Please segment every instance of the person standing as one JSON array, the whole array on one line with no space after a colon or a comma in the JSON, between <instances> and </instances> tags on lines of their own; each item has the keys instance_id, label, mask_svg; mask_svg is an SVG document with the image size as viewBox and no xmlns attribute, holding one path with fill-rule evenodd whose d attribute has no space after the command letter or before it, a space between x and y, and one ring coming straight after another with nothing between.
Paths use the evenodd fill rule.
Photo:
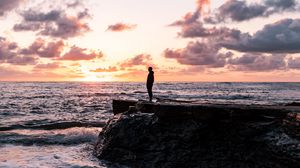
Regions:
<instances>
[{"instance_id":1,"label":"person standing","mask_svg":"<svg viewBox=\"0 0 300 168\"><path fill-rule=\"evenodd\" d=\"M149 73L147 78L147 82L146 86L147 84L147 89L149 97L149 101L152 102L153 95L152 90L153 85L154 81L154 73L152 67L149 67L148 69Z\"/></svg>"}]
</instances>

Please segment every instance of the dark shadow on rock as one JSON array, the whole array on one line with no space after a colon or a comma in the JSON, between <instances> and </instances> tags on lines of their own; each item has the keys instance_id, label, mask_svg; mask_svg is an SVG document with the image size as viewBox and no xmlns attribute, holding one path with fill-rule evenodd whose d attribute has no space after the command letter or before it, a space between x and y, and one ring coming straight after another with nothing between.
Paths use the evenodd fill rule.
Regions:
<instances>
[{"instance_id":1,"label":"dark shadow on rock","mask_svg":"<svg viewBox=\"0 0 300 168\"><path fill-rule=\"evenodd\" d=\"M239 120L238 118L232 119L223 119L211 121L197 121L190 118L185 119L167 120L162 121L153 114L131 113L115 115L108 123L100 134L98 141L95 147L95 154L98 158L130 167L141 167L145 168L152 167L189 167L218 168L216 167L229 168L296 168L300 167L300 150L299 137L290 135L294 132L290 132L298 125L292 125L287 122L267 118L261 119L254 118ZM292 118L286 120L293 120Z\"/></svg>"},{"instance_id":2,"label":"dark shadow on rock","mask_svg":"<svg viewBox=\"0 0 300 168\"><path fill-rule=\"evenodd\" d=\"M293 103L286 104L286 106L300 106L300 102L291 102Z\"/></svg>"}]
</instances>

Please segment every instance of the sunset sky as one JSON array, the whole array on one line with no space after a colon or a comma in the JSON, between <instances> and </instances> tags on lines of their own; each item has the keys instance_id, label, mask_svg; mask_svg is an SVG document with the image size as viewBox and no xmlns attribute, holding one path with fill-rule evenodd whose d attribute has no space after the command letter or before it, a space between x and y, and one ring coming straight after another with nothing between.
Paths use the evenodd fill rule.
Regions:
<instances>
[{"instance_id":1,"label":"sunset sky","mask_svg":"<svg viewBox=\"0 0 300 168\"><path fill-rule=\"evenodd\" d=\"M300 0L195 0L70 0L0 0L0 81L144 81L147 76L147 66L153 66L156 81L218 81L285 82L300 82Z\"/></svg>"}]
</instances>

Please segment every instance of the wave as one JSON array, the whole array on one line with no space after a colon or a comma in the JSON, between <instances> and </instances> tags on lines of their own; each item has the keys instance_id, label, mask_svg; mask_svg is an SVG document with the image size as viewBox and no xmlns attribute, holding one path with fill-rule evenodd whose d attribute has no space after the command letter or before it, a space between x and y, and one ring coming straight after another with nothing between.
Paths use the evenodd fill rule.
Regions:
<instances>
[{"instance_id":1,"label":"wave","mask_svg":"<svg viewBox=\"0 0 300 168\"><path fill-rule=\"evenodd\" d=\"M229 95L227 99L230 100L244 99L254 99L254 96L246 95L230 95L232 96Z\"/></svg>"},{"instance_id":2,"label":"wave","mask_svg":"<svg viewBox=\"0 0 300 168\"><path fill-rule=\"evenodd\" d=\"M135 91L132 93L139 94L143 94L148 92L145 91Z\"/></svg>"},{"instance_id":3,"label":"wave","mask_svg":"<svg viewBox=\"0 0 300 168\"><path fill-rule=\"evenodd\" d=\"M48 130L65 129L75 127L103 127L105 124L105 122L81 122L72 121L68 122L62 122L43 124L30 125L22 124L13 125L5 127L0 127L0 131L6 131L18 129L41 129Z\"/></svg>"},{"instance_id":4,"label":"wave","mask_svg":"<svg viewBox=\"0 0 300 168\"><path fill-rule=\"evenodd\" d=\"M5 144L26 145L24 146L39 145L66 145L64 146L75 145L85 143L95 143L97 139L99 133L101 129L99 128L72 128L67 130L47 131L38 130L36 131L29 131L23 130L9 131L5 132L0 135L0 143L1 145Z\"/></svg>"},{"instance_id":5,"label":"wave","mask_svg":"<svg viewBox=\"0 0 300 168\"><path fill-rule=\"evenodd\" d=\"M93 145L89 144L82 144L70 146L57 145L35 146L37 145L29 146L9 144L1 146L0 159L0 168L20 168L18 167L26 168L37 168L41 167L46 168L91 168L100 168L113 167L111 166L107 166L100 160L92 155Z\"/></svg>"}]
</instances>

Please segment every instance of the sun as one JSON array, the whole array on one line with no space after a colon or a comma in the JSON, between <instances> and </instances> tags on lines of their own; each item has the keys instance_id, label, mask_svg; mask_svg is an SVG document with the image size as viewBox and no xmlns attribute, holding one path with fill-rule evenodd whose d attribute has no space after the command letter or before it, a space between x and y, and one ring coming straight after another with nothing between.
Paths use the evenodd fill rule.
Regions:
<instances>
[{"instance_id":1,"label":"sun","mask_svg":"<svg viewBox=\"0 0 300 168\"><path fill-rule=\"evenodd\" d=\"M82 78L81 77L80 81L91 82L109 82L117 80L115 79L114 79L113 75L108 73L104 73L106 74L102 73L101 74L99 73L89 73L84 75L86 76Z\"/></svg>"},{"instance_id":2,"label":"sun","mask_svg":"<svg viewBox=\"0 0 300 168\"><path fill-rule=\"evenodd\" d=\"M91 82L109 82L116 81L116 79L114 79L113 75L108 73L103 74L99 74L95 73L96 74L86 74L85 77L81 78L80 81Z\"/></svg>"},{"instance_id":3,"label":"sun","mask_svg":"<svg viewBox=\"0 0 300 168\"><path fill-rule=\"evenodd\" d=\"M90 65L82 65L80 69L80 71L83 75L84 77L78 80L83 81L100 82L105 82L116 81L115 77L114 79L114 74L110 72L94 72L90 70L98 68L96 67L98 66Z\"/></svg>"},{"instance_id":4,"label":"sun","mask_svg":"<svg viewBox=\"0 0 300 168\"><path fill-rule=\"evenodd\" d=\"M87 81L96 82L101 82L102 80L96 76L92 76L88 75L90 76L86 76L80 80L82 81L89 82Z\"/></svg>"}]
</instances>

